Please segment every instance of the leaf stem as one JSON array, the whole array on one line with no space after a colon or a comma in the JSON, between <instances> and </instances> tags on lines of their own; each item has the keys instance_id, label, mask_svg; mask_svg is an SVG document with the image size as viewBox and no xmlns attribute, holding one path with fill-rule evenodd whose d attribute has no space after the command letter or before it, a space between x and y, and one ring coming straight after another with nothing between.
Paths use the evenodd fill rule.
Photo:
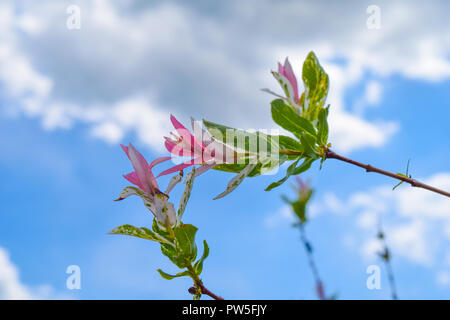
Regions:
<instances>
[{"instance_id":1,"label":"leaf stem","mask_svg":"<svg viewBox=\"0 0 450 320\"><path fill-rule=\"evenodd\" d=\"M194 282L194 286L198 288L200 288L201 294L203 294L207 295L216 300L224 300L224 298L215 294L205 287L202 281L197 274L192 266L193 265L188 265L187 268ZM191 292L191 290L188 291Z\"/></svg>"},{"instance_id":2,"label":"leaf stem","mask_svg":"<svg viewBox=\"0 0 450 320\"><path fill-rule=\"evenodd\" d=\"M392 173L372 166L369 164L364 164L359 162L342 156L337 154L333 151L327 148L326 153L326 158L335 159L345 162L349 163L362 168L366 170L366 172L374 172L380 174L409 183L411 186L425 189L445 196L450 197L450 193L432 186L430 186L414 179L397 174Z\"/></svg>"},{"instance_id":3,"label":"leaf stem","mask_svg":"<svg viewBox=\"0 0 450 320\"><path fill-rule=\"evenodd\" d=\"M388 247L385 234L383 231L380 223L378 234L378 238L379 238L382 244L383 248L383 253L382 260L384 261L388 276L389 283L391 291L391 295L393 300L398 300L398 296L396 287L396 283L393 270L391 259L392 259L391 252Z\"/></svg>"}]
</instances>

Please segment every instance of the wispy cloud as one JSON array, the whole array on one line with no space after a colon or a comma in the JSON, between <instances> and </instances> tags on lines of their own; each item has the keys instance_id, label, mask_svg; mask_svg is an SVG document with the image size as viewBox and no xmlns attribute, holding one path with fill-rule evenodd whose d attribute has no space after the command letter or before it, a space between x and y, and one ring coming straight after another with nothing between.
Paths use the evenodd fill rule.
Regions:
<instances>
[{"instance_id":1,"label":"wispy cloud","mask_svg":"<svg viewBox=\"0 0 450 320\"><path fill-rule=\"evenodd\" d=\"M374 239L380 220L386 232L391 248L396 256L400 256L409 261L427 266L435 266L444 263L437 257L450 255L446 245L450 239L448 231L450 227L450 199L422 189L414 188L407 186L401 186L393 192L392 185L383 185L354 193L346 199L337 200L336 195L327 195L322 203L321 212L328 212L341 214L343 211L354 217L355 224L359 229L358 236L361 244L360 251L364 258L375 259L375 253L379 249ZM447 190L450 189L450 173L442 172L422 180L427 183Z\"/></svg>"},{"instance_id":2,"label":"wispy cloud","mask_svg":"<svg viewBox=\"0 0 450 320\"><path fill-rule=\"evenodd\" d=\"M31 287L26 285L20 280L18 268L12 262L6 249L0 247L0 300L19 300L42 299L68 299L70 295L64 295L56 293L52 287L48 285L42 285L35 287Z\"/></svg>"}]
</instances>

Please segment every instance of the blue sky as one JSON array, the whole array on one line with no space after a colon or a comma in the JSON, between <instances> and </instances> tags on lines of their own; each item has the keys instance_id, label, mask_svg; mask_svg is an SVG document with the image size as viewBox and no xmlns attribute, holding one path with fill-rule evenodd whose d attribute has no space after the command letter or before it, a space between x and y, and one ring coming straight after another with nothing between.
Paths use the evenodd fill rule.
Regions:
<instances>
[{"instance_id":1,"label":"blue sky","mask_svg":"<svg viewBox=\"0 0 450 320\"><path fill-rule=\"evenodd\" d=\"M155 269L176 272L175 267L161 254L157 245L140 239L106 235L114 227L127 223L139 226L149 225L153 218L136 197L118 203L112 201L127 183L121 176L132 168L118 144L132 142L150 159L167 154L162 147L162 137L170 131L169 113L173 113L187 124L190 115L244 128L273 129L269 111L270 96L258 89L265 87L279 90L269 71L288 55L298 75L307 52L313 49L330 77L330 140L336 150L352 158L396 172L403 172L410 157L412 176L448 190L450 186L448 131L450 68L450 30L445 14L449 10L447 2L378 2L381 13L381 29L371 30L366 27L368 5L373 3L346 1L341 4L301 1L230 1L215 8L201 1L192 6L180 1L151 2L133 1L118 6L105 1L52 2L6 1L0 5L0 92L1 175L0 298L153 299L188 299L189 279L162 280ZM393 181L329 159L320 171L316 164L307 174L316 190L306 231L315 249L315 257L328 294L337 292L342 299L386 299L390 297L386 274L375 254L377 217L381 217L392 251L399 296L405 299L448 299L450 292L450 202L442 197L403 185L392 192ZM203 278L207 287L228 299L314 299L313 282L297 229L291 228L292 218L280 197L292 193L288 183L268 193L263 188L283 175L285 166L277 174L248 179L226 198L213 201L233 176L212 170L197 179L184 220L199 227L198 242L206 238L212 251L205 264ZM374 263L382 267L381 291L366 289L366 268ZM81 9L81 30L66 29L66 7L76 3ZM66 289L66 267L74 264L81 267L81 290ZM165 187L168 178L160 178L160 185ZM176 189L172 197L177 200L181 190Z\"/></svg>"}]
</instances>

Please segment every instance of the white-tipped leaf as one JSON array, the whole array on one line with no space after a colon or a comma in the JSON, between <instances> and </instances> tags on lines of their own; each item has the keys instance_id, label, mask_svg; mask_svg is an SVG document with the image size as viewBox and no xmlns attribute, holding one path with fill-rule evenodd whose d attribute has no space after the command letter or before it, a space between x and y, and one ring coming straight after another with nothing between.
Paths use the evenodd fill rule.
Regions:
<instances>
[{"instance_id":1,"label":"white-tipped leaf","mask_svg":"<svg viewBox=\"0 0 450 320\"><path fill-rule=\"evenodd\" d=\"M263 89L260 90L267 93L268 93L282 99L287 100L286 98L274 92L267 88L263 88Z\"/></svg>"},{"instance_id":2,"label":"white-tipped leaf","mask_svg":"<svg viewBox=\"0 0 450 320\"><path fill-rule=\"evenodd\" d=\"M272 73L275 78L279 83L286 95L286 98L290 104L294 107L294 106L298 106L296 102L295 101L295 93L294 89L288 79L283 75L277 72L272 71Z\"/></svg>"},{"instance_id":3,"label":"white-tipped leaf","mask_svg":"<svg viewBox=\"0 0 450 320\"><path fill-rule=\"evenodd\" d=\"M130 186L125 188L120 192L119 197L119 198L114 201L119 201L125 199L130 196L133 195L137 195L141 197L144 196L144 192L141 190L135 187Z\"/></svg>"},{"instance_id":4,"label":"white-tipped leaf","mask_svg":"<svg viewBox=\"0 0 450 320\"><path fill-rule=\"evenodd\" d=\"M126 224L115 228L109 232L108 233L108 234L119 235L124 235L131 236L144 239L158 242L168 244L172 246L174 246L174 244L167 239L160 235L144 227L141 228Z\"/></svg>"},{"instance_id":5,"label":"white-tipped leaf","mask_svg":"<svg viewBox=\"0 0 450 320\"><path fill-rule=\"evenodd\" d=\"M214 198L214 200L220 199L221 198L227 195L237 188L237 187L252 171L257 165L257 163L253 163L255 164L248 164L243 170L230 180L230 181L227 186L226 190Z\"/></svg>"},{"instance_id":6,"label":"white-tipped leaf","mask_svg":"<svg viewBox=\"0 0 450 320\"><path fill-rule=\"evenodd\" d=\"M174 206L171 202L168 202L168 198L165 194L159 193L161 194L156 194L152 202L150 202L144 199L145 204L152 212L159 223L164 226L168 224L171 226L175 225L176 221L176 218Z\"/></svg>"},{"instance_id":7,"label":"white-tipped leaf","mask_svg":"<svg viewBox=\"0 0 450 320\"><path fill-rule=\"evenodd\" d=\"M169 183L165 192L166 195L170 195L169 194L178 183L181 182L183 175L181 170L178 175L172 176L172 177L169 182Z\"/></svg>"},{"instance_id":8,"label":"white-tipped leaf","mask_svg":"<svg viewBox=\"0 0 450 320\"><path fill-rule=\"evenodd\" d=\"M179 224L183 215L193 187L193 184L196 173L195 172L195 168L193 168L193 170L187 174L187 175L184 182L185 184L185 188L179 202L178 211L177 213L178 217L177 219Z\"/></svg>"}]
</instances>

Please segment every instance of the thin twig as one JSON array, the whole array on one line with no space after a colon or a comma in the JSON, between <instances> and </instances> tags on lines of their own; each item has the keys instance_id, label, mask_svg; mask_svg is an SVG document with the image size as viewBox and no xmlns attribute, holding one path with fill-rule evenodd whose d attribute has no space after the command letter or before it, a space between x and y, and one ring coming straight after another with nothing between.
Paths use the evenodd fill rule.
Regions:
<instances>
[{"instance_id":1,"label":"thin twig","mask_svg":"<svg viewBox=\"0 0 450 320\"><path fill-rule=\"evenodd\" d=\"M383 250L382 255L381 257L385 264L388 276L389 283L391 291L391 295L393 300L398 300L398 296L397 292L395 279L393 270L391 262L392 257L391 252L388 247L385 234L382 229L381 225L381 221L379 225L378 237L380 240L383 246Z\"/></svg>"},{"instance_id":2,"label":"thin twig","mask_svg":"<svg viewBox=\"0 0 450 320\"><path fill-rule=\"evenodd\" d=\"M303 224L300 224L299 228L300 230L301 241L303 242L307 255L309 264L312 271L316 286L316 291L318 295L320 300L326 300L325 294L323 292L323 285L319 275L318 271L312 252L312 248L308 240L307 240Z\"/></svg>"},{"instance_id":3,"label":"thin twig","mask_svg":"<svg viewBox=\"0 0 450 320\"><path fill-rule=\"evenodd\" d=\"M202 281L194 270L191 264L187 268L189 272L191 277L194 281L194 287L189 288L188 292L195 295L197 292L196 288L200 288L201 294L203 294L207 295L216 300L225 300L222 297L215 294L205 287Z\"/></svg>"},{"instance_id":4,"label":"thin twig","mask_svg":"<svg viewBox=\"0 0 450 320\"><path fill-rule=\"evenodd\" d=\"M392 268L391 262L389 261L385 261L387 272L388 270L388 277L391 289L391 293L393 301L394 300L398 300L398 297L396 289L394 274Z\"/></svg>"},{"instance_id":5,"label":"thin twig","mask_svg":"<svg viewBox=\"0 0 450 320\"><path fill-rule=\"evenodd\" d=\"M446 191L433 187L411 178L396 174L374 167L369 164L364 164L359 162L342 156L337 154L331 150L329 148L326 152L326 157L328 158L335 159L352 164L359 167L364 168L368 172L373 172L381 174L396 179L403 181L410 184L411 186L416 187L422 188L445 196L450 197L450 193Z\"/></svg>"}]
</instances>

